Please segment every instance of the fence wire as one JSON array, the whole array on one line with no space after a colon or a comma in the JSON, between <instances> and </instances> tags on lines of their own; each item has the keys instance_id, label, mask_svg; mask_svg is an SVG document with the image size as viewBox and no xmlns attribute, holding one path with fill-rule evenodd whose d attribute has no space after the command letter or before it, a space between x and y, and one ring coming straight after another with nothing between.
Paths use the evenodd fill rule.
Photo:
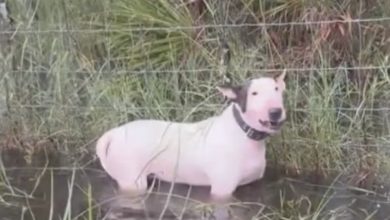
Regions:
<instances>
[{"instance_id":1,"label":"fence wire","mask_svg":"<svg viewBox=\"0 0 390 220\"><path fill-rule=\"evenodd\" d=\"M390 65L385 65L381 66L364 66L346 67L342 66L336 67L331 67L293 68L262 68L256 69L248 68L244 68L245 71L252 72L273 73L277 73L285 71L288 72L320 72L341 71L348 72L346 71L359 70L365 71L370 70L377 70L387 72L390 67ZM117 75L131 74L138 75L146 74L148 73L153 74L176 73L193 73L212 72L216 72L220 70L217 68L198 68L194 69L190 69L164 70L165 69L159 70L148 69L146 70L132 70L108 71L104 70L98 71L84 71L80 70L66 71L60 71L61 73L68 74L94 74ZM49 69L44 71L40 70L21 70L7 71L12 74L16 73L37 74L49 74L52 72L57 72L59 71ZM358 74L360 72L355 72Z\"/></svg>"},{"instance_id":2,"label":"fence wire","mask_svg":"<svg viewBox=\"0 0 390 220\"><path fill-rule=\"evenodd\" d=\"M92 29L81 29L58 26L54 27L34 29L24 28L17 26L12 30L0 30L0 36L8 34L13 36L20 35L30 35L65 34L79 33L80 34L107 34L117 32L144 32L163 31L167 33L177 31L184 31L204 29L219 29L228 28L232 29L247 28L289 27L300 26L316 26L338 24L357 24L362 26L368 24L381 23L390 22L390 17L375 17L371 18L341 19L326 20L260 23L215 24L206 24L190 26L171 26L167 25L162 27L144 26L137 26L126 28L111 28L107 27ZM98 71L87 71L79 69L70 70L46 69L36 69L33 64L29 69L18 68L10 70L4 69L2 71L6 78L20 74L44 74L48 75L53 73L70 74L86 74L124 75L127 74L137 75L150 74L189 73L193 74L205 72L208 73L218 72L220 68L191 68L165 69L125 70L115 70L102 68ZM315 67L289 68L242 68L246 71L253 72L274 73L283 71L301 73L307 72L311 73L316 72L338 72L342 71L346 72L356 70L354 74L364 75L368 71L376 71L384 73L389 73L390 65L384 61L382 65L365 65L361 64L357 66ZM151 107L133 106L124 106L94 105L85 106L77 105L67 105L54 103L50 104L34 104L16 103L11 109L48 109L75 110L86 111L99 109L101 110L121 112L142 111L147 111ZM359 112L365 111L385 113L382 117L390 116L390 106L378 107L325 107L319 106L316 108L294 108L288 110L294 112L302 112L306 113L310 111ZM184 111L195 110L212 111L223 108L226 105L216 104L213 105L207 104L200 106L157 106L156 109L165 111L174 110ZM383 135L383 140L378 144L369 143L365 144L348 141L338 144L343 148L389 148L390 137ZM318 145L325 144L313 139L302 138L288 140L293 144L307 144ZM389 105L390 103L385 100L384 105ZM111 61L111 57L107 57L107 60ZM384 121L390 120L384 117ZM69 36L70 39L75 36ZM388 77L389 82L390 84L390 77Z\"/></svg>"},{"instance_id":3,"label":"fence wire","mask_svg":"<svg viewBox=\"0 0 390 220\"><path fill-rule=\"evenodd\" d=\"M130 111L142 111L150 109L150 107L128 106L106 106L92 105L92 106L66 105L55 104L47 105L49 104L43 105L18 104L17 108L43 108L48 109L52 108L67 109L74 109L93 110L97 109L108 110L112 110L125 112ZM290 111L297 112L320 111L335 111L335 112L339 111L356 112L360 111L379 112L390 112L390 107L379 107L375 108L365 107L344 107L324 108L319 107L317 108L310 108L310 110L305 108L296 108L290 109ZM201 106L184 106L176 107L178 106L173 107L163 106L156 106L157 109L162 110L178 110L182 111L195 110L203 110L214 111L222 108L227 105L217 104L213 105L209 104L206 104Z\"/></svg>"},{"instance_id":4,"label":"fence wire","mask_svg":"<svg viewBox=\"0 0 390 220\"><path fill-rule=\"evenodd\" d=\"M390 17L381 17L377 18L372 18L350 19L336 19L332 20L310 21L293 22L259 23L251 23L229 24L208 24L189 26L179 26L151 27L145 26L139 27L123 28L117 29L113 28L91 29L70 29L66 28L56 29L57 28L49 29L43 29L39 30L35 29L20 29L16 28L17 33L22 34L38 34L73 33L83 33L94 34L116 32L133 32L156 31L167 31L165 32L180 31L202 29L230 28L238 28L249 27L253 28L272 27L280 27L303 26L325 25L336 24L351 24L355 23L360 24L367 23L382 22L386 22L390 21ZM0 32L6 34L11 34L15 33L15 31L9 31L5 30Z\"/></svg>"}]
</instances>

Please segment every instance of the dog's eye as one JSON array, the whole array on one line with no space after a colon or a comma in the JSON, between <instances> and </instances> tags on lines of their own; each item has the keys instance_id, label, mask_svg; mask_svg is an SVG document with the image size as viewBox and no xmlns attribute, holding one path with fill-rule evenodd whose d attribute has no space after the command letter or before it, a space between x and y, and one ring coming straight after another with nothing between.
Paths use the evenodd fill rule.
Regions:
<instances>
[{"instance_id":1,"label":"dog's eye","mask_svg":"<svg viewBox=\"0 0 390 220\"><path fill-rule=\"evenodd\" d=\"M280 89L277 87L275 87L275 91L278 91Z\"/></svg>"},{"instance_id":2,"label":"dog's eye","mask_svg":"<svg viewBox=\"0 0 390 220\"><path fill-rule=\"evenodd\" d=\"M252 95L255 96L259 93L256 92L252 92Z\"/></svg>"}]
</instances>

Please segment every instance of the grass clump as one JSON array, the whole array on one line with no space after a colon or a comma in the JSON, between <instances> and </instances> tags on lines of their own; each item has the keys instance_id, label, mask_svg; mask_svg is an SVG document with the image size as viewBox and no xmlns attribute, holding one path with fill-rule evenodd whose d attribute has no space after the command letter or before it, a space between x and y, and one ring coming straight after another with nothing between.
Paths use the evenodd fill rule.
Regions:
<instances>
[{"instance_id":1,"label":"grass clump","mask_svg":"<svg viewBox=\"0 0 390 220\"><path fill-rule=\"evenodd\" d=\"M198 41L199 35L194 27L192 28L194 21L189 10L184 1L173 1L163 0L153 1L131 0L119 0L112 5L110 16L108 19L110 29L117 30L110 33L109 48L116 60L126 62L131 69L149 68L158 69L171 66L179 65L187 59L202 56L207 59L208 55L207 50L203 48L202 43Z\"/></svg>"}]
</instances>

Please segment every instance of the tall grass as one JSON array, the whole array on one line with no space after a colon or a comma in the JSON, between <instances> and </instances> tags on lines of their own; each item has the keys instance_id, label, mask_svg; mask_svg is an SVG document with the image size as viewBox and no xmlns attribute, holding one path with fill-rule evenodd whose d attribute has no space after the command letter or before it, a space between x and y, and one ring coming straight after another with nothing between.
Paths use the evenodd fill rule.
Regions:
<instances>
[{"instance_id":1,"label":"tall grass","mask_svg":"<svg viewBox=\"0 0 390 220\"><path fill-rule=\"evenodd\" d=\"M174 65L178 65L191 55L200 55L205 52L202 46L197 42L198 34L195 29L183 30L175 30L176 27L191 27L194 21L191 16L191 13L184 3L181 4L166 0L157 1L129 0L116 1L112 6L111 15L108 20L110 28L117 30L111 34L109 47L116 60L120 60L127 62L131 69L150 68L157 69L167 67ZM161 31L148 31L147 28L157 28ZM140 29L137 31L132 31L132 29ZM143 26L147 29L142 30Z\"/></svg>"},{"instance_id":2,"label":"tall grass","mask_svg":"<svg viewBox=\"0 0 390 220\"><path fill-rule=\"evenodd\" d=\"M389 141L389 98L390 80L388 72L388 22L354 23L341 22L334 24L232 28L228 27L181 29L176 27L190 27L195 24L242 23L263 22L267 23L313 21L336 19L383 17L388 16L389 6L386 1L359 1L359 5L351 1L321 1L285 0L276 2L247 0L228 1L222 5L212 1L204 1L201 15L195 17L193 5L186 5L181 1L160 0L155 2L121 0L111 4L105 1L76 0L64 1L39 0L30 6L27 0L15 0L10 3L16 23L11 52L2 59L1 83L4 87L1 96L9 107L7 129L2 130L3 140L12 135L22 140L17 145L27 146L26 139L42 139L50 137L61 142L64 150L71 152L85 152L75 146L86 146L105 129L138 118L155 118L179 121L192 121L199 120L220 112L222 108L222 99L214 88L224 80L219 70L221 42L225 41L231 48L231 60L228 68L234 82L253 76L273 74L278 71L261 71L284 68L292 69L288 72L288 91L286 95L286 104L288 111L288 122L281 134L270 139L269 164L280 165L289 172L313 171L323 173L353 169L355 173L365 172L390 171L390 167L387 163ZM372 69L360 68L368 66L381 67ZM157 28L150 31L146 27Z\"/></svg>"}]
</instances>

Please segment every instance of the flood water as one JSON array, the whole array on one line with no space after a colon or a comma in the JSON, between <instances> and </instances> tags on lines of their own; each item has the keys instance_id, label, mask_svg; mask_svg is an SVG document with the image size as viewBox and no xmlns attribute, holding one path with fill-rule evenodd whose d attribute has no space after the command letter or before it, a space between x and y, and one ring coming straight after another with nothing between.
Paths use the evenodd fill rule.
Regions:
<instances>
[{"instance_id":1,"label":"flood water","mask_svg":"<svg viewBox=\"0 0 390 220\"><path fill-rule=\"evenodd\" d=\"M132 198L121 194L116 191L116 183L103 172L96 161L73 166L69 162L73 159L60 154L40 153L32 158L31 164L27 164L23 154L13 151L1 152L0 175L0 220L29 219L43 220L50 219L160 219L212 219L211 208L206 202L209 191L209 187L190 187L186 185L175 185L172 189L169 183L150 180L153 191L145 198ZM293 179L275 175L275 171L268 169L264 179L239 188L235 194L236 199L241 202L236 202L230 206L231 219L256 219L280 219L284 216L298 218L299 214L303 216L317 211L321 214L319 219L331 219L332 214L338 217L332 219L365 219L372 214L371 219L390 219L390 206L388 200L387 190L383 189L375 194L352 189L341 181L334 181L331 187L329 183L313 184L303 177L298 179Z\"/></svg>"}]
</instances>

